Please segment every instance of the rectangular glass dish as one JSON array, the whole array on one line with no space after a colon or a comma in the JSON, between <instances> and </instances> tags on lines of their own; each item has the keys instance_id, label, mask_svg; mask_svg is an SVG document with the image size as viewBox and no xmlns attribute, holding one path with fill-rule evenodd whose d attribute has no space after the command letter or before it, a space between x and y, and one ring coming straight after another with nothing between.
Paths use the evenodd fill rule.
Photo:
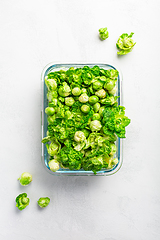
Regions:
<instances>
[{"instance_id":1,"label":"rectangular glass dish","mask_svg":"<svg viewBox=\"0 0 160 240\"><path fill-rule=\"evenodd\" d=\"M106 70L111 69L118 70L119 73L117 82L116 83L117 91L115 95L119 97L117 100L118 101L118 105L122 105L122 77L119 69L118 69L114 66L110 64L86 64L57 64L49 63L44 69L42 73L42 106L41 115L42 135L42 139L47 136L47 126L48 128L47 116L45 112L45 108L48 106L47 91L47 87L45 83L45 78L48 74L48 73L61 70L61 69L66 70L67 70L71 67L78 68L82 68L85 66L87 66L91 68L95 66L96 65ZM103 169L96 174L96 175L91 171L86 171L82 169L78 170L74 170L64 169L60 168L59 170L55 172L51 171L48 165L49 159L49 155L46 148L45 144L42 143L42 157L41 157L43 165L48 172L54 175L61 175L82 176L108 176L113 174L117 172L121 167L123 159L122 158L122 139L118 138L117 137L116 143L115 143L117 147L117 151L114 157L118 159L118 163L111 169Z\"/></svg>"}]
</instances>

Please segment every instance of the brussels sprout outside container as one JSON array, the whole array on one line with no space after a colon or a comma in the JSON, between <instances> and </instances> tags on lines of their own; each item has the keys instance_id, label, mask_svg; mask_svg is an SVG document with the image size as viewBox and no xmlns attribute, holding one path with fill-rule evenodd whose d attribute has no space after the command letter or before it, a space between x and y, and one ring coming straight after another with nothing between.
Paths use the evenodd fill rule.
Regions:
<instances>
[{"instance_id":1,"label":"brussels sprout outside container","mask_svg":"<svg viewBox=\"0 0 160 240\"><path fill-rule=\"evenodd\" d=\"M91 68L95 66L96 65L106 70L111 69L118 70L119 74L118 79L116 83L117 91L115 95L119 97L117 101L118 101L118 105L122 105L122 76L120 70L116 67L110 64L96 64L98 63L92 64L87 64L89 63L83 64L58 64L50 63L43 69L41 79L42 77L42 106L41 115L42 135L42 139L47 136L47 128L48 124L47 120L47 116L45 112L46 107L48 107L47 92L47 87L45 84L45 77L51 72L58 71L62 69L67 70L71 67L78 68L82 68L85 66L87 66ZM51 171L48 164L50 160L49 157L46 146L42 142L42 157L41 157L43 165L48 172L49 173L53 175L58 175L58 176L62 175L73 176L107 176L111 175L115 173L121 168L123 159L122 156L122 143L123 139L117 138L116 144L117 148L117 153L113 156L118 159L118 163L111 169L103 169L96 174L96 175L91 171L84 171L83 169L77 170L62 169L62 168L55 172Z\"/></svg>"}]
</instances>

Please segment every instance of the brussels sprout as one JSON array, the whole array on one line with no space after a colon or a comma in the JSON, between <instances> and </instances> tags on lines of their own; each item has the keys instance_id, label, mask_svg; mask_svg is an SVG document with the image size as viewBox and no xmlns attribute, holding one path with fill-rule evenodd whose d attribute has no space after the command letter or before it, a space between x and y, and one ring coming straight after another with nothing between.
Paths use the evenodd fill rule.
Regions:
<instances>
[{"instance_id":1,"label":"brussels sprout","mask_svg":"<svg viewBox=\"0 0 160 240\"><path fill-rule=\"evenodd\" d=\"M103 87L103 83L97 80L95 81L94 81L92 85L93 89L98 90L102 89Z\"/></svg>"},{"instance_id":2,"label":"brussels sprout","mask_svg":"<svg viewBox=\"0 0 160 240\"><path fill-rule=\"evenodd\" d=\"M55 109L52 107L48 107L45 109L45 113L50 116L51 116L55 113Z\"/></svg>"},{"instance_id":3,"label":"brussels sprout","mask_svg":"<svg viewBox=\"0 0 160 240\"><path fill-rule=\"evenodd\" d=\"M100 28L99 31L99 36L101 40L104 40L108 38L109 37L109 33L107 29L107 27L103 28Z\"/></svg>"},{"instance_id":4,"label":"brussels sprout","mask_svg":"<svg viewBox=\"0 0 160 240\"><path fill-rule=\"evenodd\" d=\"M81 91L82 95L84 93L88 93L87 92L86 88L82 88Z\"/></svg>"},{"instance_id":5,"label":"brussels sprout","mask_svg":"<svg viewBox=\"0 0 160 240\"><path fill-rule=\"evenodd\" d=\"M90 128L92 132L96 131L100 131L100 130L102 127L101 122L97 120L94 120L90 122Z\"/></svg>"},{"instance_id":6,"label":"brussels sprout","mask_svg":"<svg viewBox=\"0 0 160 240\"><path fill-rule=\"evenodd\" d=\"M125 55L130 52L131 52L135 44L132 38L133 34L134 34L132 31L130 35L129 35L126 33L122 34L119 38L116 44L116 45L119 50L117 53L119 55Z\"/></svg>"},{"instance_id":7,"label":"brussels sprout","mask_svg":"<svg viewBox=\"0 0 160 240\"><path fill-rule=\"evenodd\" d=\"M50 116L49 115L47 119L48 123L53 123L55 120L56 116L54 115Z\"/></svg>"},{"instance_id":8,"label":"brussels sprout","mask_svg":"<svg viewBox=\"0 0 160 240\"><path fill-rule=\"evenodd\" d=\"M51 156L53 156L58 152L59 148L59 144L55 142L51 142L47 150L48 150L48 154Z\"/></svg>"},{"instance_id":9,"label":"brussels sprout","mask_svg":"<svg viewBox=\"0 0 160 240\"><path fill-rule=\"evenodd\" d=\"M98 102L93 105L94 112L98 112L100 108L101 104L100 106L100 102L99 104Z\"/></svg>"},{"instance_id":10,"label":"brussels sprout","mask_svg":"<svg viewBox=\"0 0 160 240\"><path fill-rule=\"evenodd\" d=\"M99 113L94 113L92 117L92 120L100 120L101 117Z\"/></svg>"},{"instance_id":11,"label":"brussels sprout","mask_svg":"<svg viewBox=\"0 0 160 240\"><path fill-rule=\"evenodd\" d=\"M109 94L114 95L117 91L117 87L115 87L111 90L107 92L109 92Z\"/></svg>"},{"instance_id":12,"label":"brussels sprout","mask_svg":"<svg viewBox=\"0 0 160 240\"><path fill-rule=\"evenodd\" d=\"M90 111L90 107L87 105L82 105L81 107L81 111L85 113L88 113Z\"/></svg>"},{"instance_id":13,"label":"brussels sprout","mask_svg":"<svg viewBox=\"0 0 160 240\"><path fill-rule=\"evenodd\" d=\"M58 97L58 95L57 91L48 91L47 96L48 101L50 102L54 101L52 100Z\"/></svg>"},{"instance_id":14,"label":"brussels sprout","mask_svg":"<svg viewBox=\"0 0 160 240\"><path fill-rule=\"evenodd\" d=\"M59 88L59 92L58 90L60 96L65 97L69 96L70 94L71 89L70 88L66 82L63 82L63 85Z\"/></svg>"},{"instance_id":15,"label":"brussels sprout","mask_svg":"<svg viewBox=\"0 0 160 240\"><path fill-rule=\"evenodd\" d=\"M106 96L106 91L103 89L96 91L95 94L97 96L100 98L105 98Z\"/></svg>"},{"instance_id":16,"label":"brussels sprout","mask_svg":"<svg viewBox=\"0 0 160 240\"><path fill-rule=\"evenodd\" d=\"M70 119L72 116L71 110L70 112L69 110L65 112L65 117L68 119Z\"/></svg>"},{"instance_id":17,"label":"brussels sprout","mask_svg":"<svg viewBox=\"0 0 160 240\"><path fill-rule=\"evenodd\" d=\"M31 184L32 179L32 175L30 173L26 172L22 173L20 178L18 178L19 181L22 186L25 186L29 184L30 182Z\"/></svg>"},{"instance_id":18,"label":"brussels sprout","mask_svg":"<svg viewBox=\"0 0 160 240\"><path fill-rule=\"evenodd\" d=\"M75 102L73 98L71 97L66 97L65 100L65 104L68 106L72 106L74 103Z\"/></svg>"},{"instance_id":19,"label":"brussels sprout","mask_svg":"<svg viewBox=\"0 0 160 240\"><path fill-rule=\"evenodd\" d=\"M115 81L111 80L109 82L105 83L104 88L109 91L113 89L115 86Z\"/></svg>"},{"instance_id":20,"label":"brussels sprout","mask_svg":"<svg viewBox=\"0 0 160 240\"><path fill-rule=\"evenodd\" d=\"M113 166L114 165L117 165L118 163L118 158L114 158L112 161Z\"/></svg>"},{"instance_id":21,"label":"brussels sprout","mask_svg":"<svg viewBox=\"0 0 160 240\"><path fill-rule=\"evenodd\" d=\"M19 210L23 210L24 209L28 206L30 201L29 198L28 198L26 193L21 193L23 194L19 194L16 198L16 206Z\"/></svg>"},{"instance_id":22,"label":"brussels sprout","mask_svg":"<svg viewBox=\"0 0 160 240\"><path fill-rule=\"evenodd\" d=\"M105 108L106 107L100 107L99 112L100 116L102 116L103 112Z\"/></svg>"},{"instance_id":23,"label":"brussels sprout","mask_svg":"<svg viewBox=\"0 0 160 240\"><path fill-rule=\"evenodd\" d=\"M59 162L55 159L53 159L49 161L48 164L49 167L51 171L55 172L59 170Z\"/></svg>"},{"instance_id":24,"label":"brussels sprout","mask_svg":"<svg viewBox=\"0 0 160 240\"><path fill-rule=\"evenodd\" d=\"M86 138L84 132L80 131L76 131L78 132L75 132L74 139L76 142L83 142Z\"/></svg>"},{"instance_id":25,"label":"brussels sprout","mask_svg":"<svg viewBox=\"0 0 160 240\"><path fill-rule=\"evenodd\" d=\"M37 202L39 206L39 207L44 208L48 206L50 202L50 198L46 197L43 197L39 198L39 200Z\"/></svg>"},{"instance_id":26,"label":"brussels sprout","mask_svg":"<svg viewBox=\"0 0 160 240\"><path fill-rule=\"evenodd\" d=\"M89 98L87 94L85 93L84 93L80 95L79 100L81 103L85 103L88 102Z\"/></svg>"},{"instance_id":27,"label":"brussels sprout","mask_svg":"<svg viewBox=\"0 0 160 240\"><path fill-rule=\"evenodd\" d=\"M79 96L81 93L81 91L79 87L76 87L72 89L72 94L75 96Z\"/></svg>"},{"instance_id":28,"label":"brussels sprout","mask_svg":"<svg viewBox=\"0 0 160 240\"><path fill-rule=\"evenodd\" d=\"M57 88L57 82L53 79L45 79L45 82L47 86L48 90L53 91Z\"/></svg>"},{"instance_id":29,"label":"brussels sprout","mask_svg":"<svg viewBox=\"0 0 160 240\"><path fill-rule=\"evenodd\" d=\"M99 100L99 98L95 95L91 95L93 96L89 97L89 102L90 104L94 104L98 102Z\"/></svg>"}]
</instances>

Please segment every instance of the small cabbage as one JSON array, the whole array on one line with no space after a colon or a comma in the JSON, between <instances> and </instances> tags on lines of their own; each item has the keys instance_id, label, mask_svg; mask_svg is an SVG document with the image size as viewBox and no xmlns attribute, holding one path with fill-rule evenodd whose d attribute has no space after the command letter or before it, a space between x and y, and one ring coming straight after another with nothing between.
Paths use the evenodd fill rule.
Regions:
<instances>
[{"instance_id":1,"label":"small cabbage","mask_svg":"<svg viewBox=\"0 0 160 240\"><path fill-rule=\"evenodd\" d=\"M98 120L94 120L90 122L90 128L92 132L96 131L100 131L100 130L102 127L101 122Z\"/></svg>"},{"instance_id":2,"label":"small cabbage","mask_svg":"<svg viewBox=\"0 0 160 240\"><path fill-rule=\"evenodd\" d=\"M81 93L81 91L79 87L76 87L72 89L72 94L75 96L79 96Z\"/></svg>"},{"instance_id":3,"label":"small cabbage","mask_svg":"<svg viewBox=\"0 0 160 240\"><path fill-rule=\"evenodd\" d=\"M59 162L55 159L53 159L49 161L48 164L49 167L51 171L55 172L59 170Z\"/></svg>"},{"instance_id":4,"label":"small cabbage","mask_svg":"<svg viewBox=\"0 0 160 240\"><path fill-rule=\"evenodd\" d=\"M130 52L131 52L135 44L132 38L133 34L134 34L132 31L130 35L129 35L126 33L122 34L119 38L116 44L116 45L119 50L117 53L119 55L125 55Z\"/></svg>"},{"instance_id":5,"label":"small cabbage","mask_svg":"<svg viewBox=\"0 0 160 240\"><path fill-rule=\"evenodd\" d=\"M101 106L100 103L96 103L93 105L93 109L96 114L99 110Z\"/></svg>"},{"instance_id":6,"label":"small cabbage","mask_svg":"<svg viewBox=\"0 0 160 240\"><path fill-rule=\"evenodd\" d=\"M99 100L98 96L94 95L93 95L89 97L89 102L91 105L97 103Z\"/></svg>"},{"instance_id":7,"label":"small cabbage","mask_svg":"<svg viewBox=\"0 0 160 240\"><path fill-rule=\"evenodd\" d=\"M102 39L100 40L104 40L108 38L109 37L109 33L107 29L107 27L103 28L100 28L99 31L99 37Z\"/></svg>"},{"instance_id":8,"label":"small cabbage","mask_svg":"<svg viewBox=\"0 0 160 240\"><path fill-rule=\"evenodd\" d=\"M25 186L29 184L30 182L31 184L32 179L32 175L30 173L26 172L22 173L20 178L18 178L19 181L21 185Z\"/></svg>"},{"instance_id":9,"label":"small cabbage","mask_svg":"<svg viewBox=\"0 0 160 240\"><path fill-rule=\"evenodd\" d=\"M89 106L84 104L84 105L81 106L81 111L85 113L88 113L90 111L90 107Z\"/></svg>"},{"instance_id":10,"label":"small cabbage","mask_svg":"<svg viewBox=\"0 0 160 240\"><path fill-rule=\"evenodd\" d=\"M74 103L75 102L73 98L71 97L66 97L65 100L65 104L68 106L72 106Z\"/></svg>"},{"instance_id":11,"label":"small cabbage","mask_svg":"<svg viewBox=\"0 0 160 240\"><path fill-rule=\"evenodd\" d=\"M69 85L65 82L64 81L61 87L60 87L58 92L60 96L65 97L69 96L70 94L71 89L70 89Z\"/></svg>"},{"instance_id":12,"label":"small cabbage","mask_svg":"<svg viewBox=\"0 0 160 240\"><path fill-rule=\"evenodd\" d=\"M51 107L46 107L45 109L45 113L50 116L54 115L55 111L55 108Z\"/></svg>"},{"instance_id":13,"label":"small cabbage","mask_svg":"<svg viewBox=\"0 0 160 240\"><path fill-rule=\"evenodd\" d=\"M19 210L23 210L24 209L28 206L30 201L29 198L28 198L26 193L21 193L23 194L19 194L16 198L16 206Z\"/></svg>"},{"instance_id":14,"label":"small cabbage","mask_svg":"<svg viewBox=\"0 0 160 240\"><path fill-rule=\"evenodd\" d=\"M84 132L80 131L77 131L74 136L74 140L77 142L83 142L86 138Z\"/></svg>"},{"instance_id":15,"label":"small cabbage","mask_svg":"<svg viewBox=\"0 0 160 240\"><path fill-rule=\"evenodd\" d=\"M47 147L48 153L50 156L53 156L58 152L59 148L59 144L56 142L51 142L48 148Z\"/></svg>"},{"instance_id":16,"label":"small cabbage","mask_svg":"<svg viewBox=\"0 0 160 240\"><path fill-rule=\"evenodd\" d=\"M45 81L46 87L47 85L48 90L52 91L56 90L57 86L57 84L56 80L52 79L47 79L46 77Z\"/></svg>"},{"instance_id":17,"label":"small cabbage","mask_svg":"<svg viewBox=\"0 0 160 240\"><path fill-rule=\"evenodd\" d=\"M103 83L97 80L93 82L92 86L94 90L99 90L103 88Z\"/></svg>"},{"instance_id":18,"label":"small cabbage","mask_svg":"<svg viewBox=\"0 0 160 240\"><path fill-rule=\"evenodd\" d=\"M96 91L95 94L97 96L100 98L105 98L106 96L106 91L103 89Z\"/></svg>"},{"instance_id":19,"label":"small cabbage","mask_svg":"<svg viewBox=\"0 0 160 240\"><path fill-rule=\"evenodd\" d=\"M39 200L37 202L39 206L39 207L44 208L49 205L50 201L50 198L46 197L43 197L39 198Z\"/></svg>"},{"instance_id":20,"label":"small cabbage","mask_svg":"<svg viewBox=\"0 0 160 240\"><path fill-rule=\"evenodd\" d=\"M89 98L87 94L85 93L84 93L80 95L79 100L81 103L85 103L88 102Z\"/></svg>"}]
</instances>

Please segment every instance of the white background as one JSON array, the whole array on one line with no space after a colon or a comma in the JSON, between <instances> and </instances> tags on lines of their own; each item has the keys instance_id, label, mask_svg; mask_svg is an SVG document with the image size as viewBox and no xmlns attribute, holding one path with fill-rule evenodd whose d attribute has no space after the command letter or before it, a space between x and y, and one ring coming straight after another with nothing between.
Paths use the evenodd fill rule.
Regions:
<instances>
[{"instance_id":1,"label":"white background","mask_svg":"<svg viewBox=\"0 0 160 240\"><path fill-rule=\"evenodd\" d=\"M90 0L75 1L71 0L13 0L0 0L0 157L1 161L0 174L0 240L7 240L14 239L33 240L53 239L62 240L160 240L160 163L159 152L160 144L159 140L160 132L160 97L159 93L160 83L160 26L160 2L156 0L100 0L96 1ZM126 108L126 115L131 119L131 123L127 128L126 138L124 142L123 166L115 175L107 177L67 177L53 176L46 171L41 162L41 73L44 67L50 62L59 63L111 63L120 68L123 75L123 104ZM121 34L134 32L133 38L136 43L133 51L125 56L117 57L116 41ZM15 197L22 192L26 192L30 198L30 204L25 210L20 211L16 208ZM17 179L25 170L33 174L33 182L27 187L21 187ZM39 209L37 205L38 197L47 196L51 199L50 205L44 209ZM100 41L97 30L102 27L108 27L110 37L106 41Z\"/></svg>"}]
</instances>

